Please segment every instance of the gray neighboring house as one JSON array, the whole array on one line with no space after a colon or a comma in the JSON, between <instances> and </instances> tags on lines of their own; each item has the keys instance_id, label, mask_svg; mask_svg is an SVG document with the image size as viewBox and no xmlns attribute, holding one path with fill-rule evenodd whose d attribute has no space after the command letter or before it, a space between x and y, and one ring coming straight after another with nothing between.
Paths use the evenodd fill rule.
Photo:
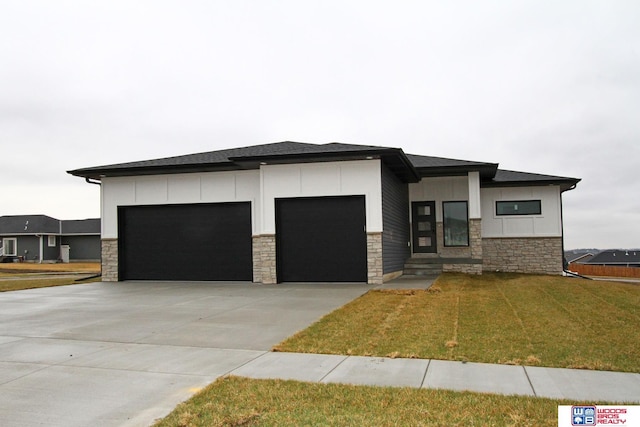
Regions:
<instances>
[{"instance_id":1,"label":"gray neighboring house","mask_svg":"<svg viewBox=\"0 0 640 427\"><path fill-rule=\"evenodd\" d=\"M592 252L579 253L569 252L565 252L565 259L568 264L574 263L581 264L587 264L595 256Z\"/></svg>"},{"instance_id":2,"label":"gray neighboring house","mask_svg":"<svg viewBox=\"0 0 640 427\"><path fill-rule=\"evenodd\" d=\"M68 220L60 220L44 215L9 215L0 217L0 261L10 262L15 260L29 262L99 262L101 255L100 230L101 219Z\"/></svg>"},{"instance_id":3,"label":"gray neighboring house","mask_svg":"<svg viewBox=\"0 0 640 427\"><path fill-rule=\"evenodd\" d=\"M602 251L588 260L587 262L580 262L589 265L613 266L632 267L640 267L640 250L632 249L627 250L606 250Z\"/></svg>"},{"instance_id":4,"label":"gray neighboring house","mask_svg":"<svg viewBox=\"0 0 640 427\"><path fill-rule=\"evenodd\" d=\"M335 143L317 144L283 142L73 170L67 173L101 184L102 268L104 281L135 280L198 280L251 281L266 284L284 282L365 282L376 285L403 275L431 274L438 271L454 271L477 274L487 271L562 274L563 266L562 192L574 189L580 179L498 169L499 164L407 154L400 148Z\"/></svg>"}]
</instances>

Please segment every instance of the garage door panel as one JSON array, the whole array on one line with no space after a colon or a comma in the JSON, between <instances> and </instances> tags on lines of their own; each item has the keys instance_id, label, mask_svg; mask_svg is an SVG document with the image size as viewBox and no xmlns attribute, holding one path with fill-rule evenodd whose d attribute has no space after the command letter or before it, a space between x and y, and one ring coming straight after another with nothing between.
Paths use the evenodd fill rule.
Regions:
<instances>
[{"instance_id":1,"label":"garage door panel","mask_svg":"<svg viewBox=\"0 0 640 427\"><path fill-rule=\"evenodd\" d=\"M287 199L276 200L276 228L278 281L318 282L322 281L339 282L361 282L367 280L365 213L365 196L351 196L347 197L330 197Z\"/></svg>"},{"instance_id":2,"label":"garage door panel","mask_svg":"<svg viewBox=\"0 0 640 427\"><path fill-rule=\"evenodd\" d=\"M121 276L124 280L252 280L251 214L249 203L225 203L219 204L149 206L121 207L119 211L119 260Z\"/></svg>"}]
</instances>

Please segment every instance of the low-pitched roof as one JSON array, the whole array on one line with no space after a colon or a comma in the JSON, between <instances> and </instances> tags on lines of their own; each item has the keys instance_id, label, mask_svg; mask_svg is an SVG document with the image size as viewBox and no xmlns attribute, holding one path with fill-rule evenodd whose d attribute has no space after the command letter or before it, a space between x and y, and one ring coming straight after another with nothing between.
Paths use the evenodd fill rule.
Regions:
<instances>
[{"instance_id":1,"label":"low-pitched roof","mask_svg":"<svg viewBox=\"0 0 640 427\"><path fill-rule=\"evenodd\" d=\"M286 141L274 143L156 159L85 168L68 171L72 175L93 179L100 179L104 177L161 174L172 173L256 169L262 164L271 164L379 158L398 176L406 182L417 182L421 177L463 175L471 171L479 171L484 186L499 185L537 185L558 184L567 190L577 183L579 179L498 170L498 164L409 154L398 148L337 143L317 144Z\"/></svg>"},{"instance_id":2,"label":"low-pitched roof","mask_svg":"<svg viewBox=\"0 0 640 427\"><path fill-rule=\"evenodd\" d=\"M68 171L70 174L92 179L98 179L109 176L123 176L191 172L257 169L261 163L282 163L305 162L341 160L353 160L371 158L381 158L399 176L407 181L418 181L419 177L409 160L401 149L394 148L336 143L322 144L321 145L288 141L200 153L164 158L92 167Z\"/></svg>"},{"instance_id":3,"label":"low-pitched roof","mask_svg":"<svg viewBox=\"0 0 640 427\"><path fill-rule=\"evenodd\" d=\"M34 235L38 234L53 235L94 234L100 234L100 219L70 220L60 220L44 215L9 215L5 216L0 216L0 235L8 236L15 235Z\"/></svg>"},{"instance_id":4,"label":"low-pitched roof","mask_svg":"<svg viewBox=\"0 0 640 427\"><path fill-rule=\"evenodd\" d=\"M572 188L580 181L580 179L563 177L524 172L505 170L498 169L492 180L483 183L483 187L497 187L520 186L524 184L531 185L560 185L563 192Z\"/></svg>"},{"instance_id":5,"label":"low-pitched roof","mask_svg":"<svg viewBox=\"0 0 640 427\"><path fill-rule=\"evenodd\" d=\"M612 265L617 265L636 264L640 265L640 250L606 250L599 253L589 260L587 264Z\"/></svg>"},{"instance_id":6,"label":"low-pitched roof","mask_svg":"<svg viewBox=\"0 0 640 427\"><path fill-rule=\"evenodd\" d=\"M582 263L580 264L588 263L590 259L594 258L594 254L590 253L581 253L565 252L564 256L568 263L574 263L572 262Z\"/></svg>"},{"instance_id":7,"label":"low-pitched roof","mask_svg":"<svg viewBox=\"0 0 640 427\"><path fill-rule=\"evenodd\" d=\"M30 234L58 234L60 231L60 227L59 220L45 215L9 215L0 217L0 235L7 235Z\"/></svg>"}]
</instances>

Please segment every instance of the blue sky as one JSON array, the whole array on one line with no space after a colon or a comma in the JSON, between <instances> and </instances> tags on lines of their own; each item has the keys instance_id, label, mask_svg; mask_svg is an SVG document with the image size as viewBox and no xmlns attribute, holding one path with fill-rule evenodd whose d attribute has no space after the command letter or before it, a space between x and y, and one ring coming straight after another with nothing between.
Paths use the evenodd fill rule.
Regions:
<instances>
[{"instance_id":1,"label":"blue sky","mask_svg":"<svg viewBox=\"0 0 640 427\"><path fill-rule=\"evenodd\" d=\"M70 169L288 140L317 143L335 142L400 147L408 153L501 163L500 168L583 178L577 189L564 194L565 241L567 248L587 247L618 248L640 247L640 197L637 174L640 152L640 3L636 1L395 1L67 1L27 1L0 2L0 215L41 213L63 219L99 217L99 189L65 173Z\"/></svg>"}]
</instances>

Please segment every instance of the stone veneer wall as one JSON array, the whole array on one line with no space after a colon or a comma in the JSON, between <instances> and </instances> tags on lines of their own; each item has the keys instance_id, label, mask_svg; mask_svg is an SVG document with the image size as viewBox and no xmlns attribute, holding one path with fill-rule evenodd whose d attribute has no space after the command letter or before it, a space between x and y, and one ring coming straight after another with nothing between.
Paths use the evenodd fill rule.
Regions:
<instances>
[{"instance_id":1,"label":"stone veneer wall","mask_svg":"<svg viewBox=\"0 0 640 427\"><path fill-rule=\"evenodd\" d=\"M273 284L277 283L276 256L276 235L260 235L252 237L253 265L253 282L267 284Z\"/></svg>"},{"instance_id":2,"label":"stone veneer wall","mask_svg":"<svg viewBox=\"0 0 640 427\"><path fill-rule=\"evenodd\" d=\"M382 232L374 232L370 233L367 233L367 284L382 284L384 275L383 270L382 241Z\"/></svg>"},{"instance_id":3,"label":"stone veneer wall","mask_svg":"<svg viewBox=\"0 0 640 427\"><path fill-rule=\"evenodd\" d=\"M562 237L548 237L544 238L482 238L483 252L483 271L494 271L547 274L561 274L563 266Z\"/></svg>"},{"instance_id":4,"label":"stone veneer wall","mask_svg":"<svg viewBox=\"0 0 640 427\"><path fill-rule=\"evenodd\" d=\"M118 273L118 239L101 239L101 258L102 280L106 282L115 282L119 280Z\"/></svg>"},{"instance_id":5,"label":"stone veneer wall","mask_svg":"<svg viewBox=\"0 0 640 427\"><path fill-rule=\"evenodd\" d=\"M477 260L482 260L483 256L482 226L481 219L469 219L469 232L470 246L471 258Z\"/></svg>"}]
</instances>

